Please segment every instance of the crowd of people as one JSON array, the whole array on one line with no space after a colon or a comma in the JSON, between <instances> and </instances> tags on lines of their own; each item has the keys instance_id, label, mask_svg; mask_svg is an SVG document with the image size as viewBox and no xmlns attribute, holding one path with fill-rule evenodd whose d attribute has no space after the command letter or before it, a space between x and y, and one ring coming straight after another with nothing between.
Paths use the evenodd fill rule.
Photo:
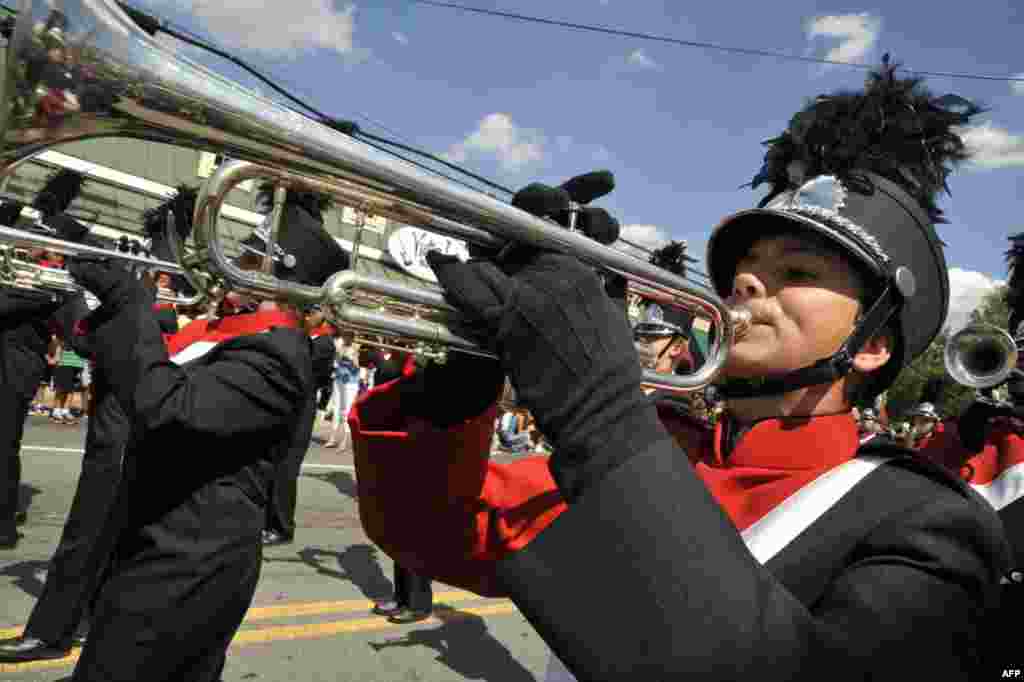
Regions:
<instances>
[{"instance_id":1,"label":"crowd of people","mask_svg":"<svg viewBox=\"0 0 1024 682\"><path fill-rule=\"evenodd\" d=\"M324 320L321 312L231 291L211 310L180 328L154 302L158 284L114 262L72 258L66 270L100 302L93 311L79 298L3 292L1 427L9 432L0 522L10 519L10 482L21 476L17 450L30 400L40 384L53 323L77 355L92 362L92 408L79 487L44 590L22 637L0 646L5 661L66 655L88 606L91 625L72 679L219 680L228 647L254 597L264 546L294 541L297 478L321 409L335 404L329 445L353 450L361 521L366 534L395 561L395 597L374 609L400 623L428 616L433 579L483 595L509 597L552 650L548 680L727 679L977 679L987 668L1019 668L1014 626L1024 573L1024 539L1017 515L1024 446L1015 405L1024 406L1024 381L1010 387L1009 405L980 398L963 414L943 419L926 403L908 415L908 427L888 428L866 408L940 332L949 308L949 274L935 225L943 220L937 201L952 167L968 155L957 132L979 109L957 97L937 98L886 60L861 91L830 92L807 103L769 147L753 186L770 186L758 206L729 215L710 234L707 259L711 286L729 305L750 313L750 326L737 335L713 391L685 396L644 383L642 369L684 374L703 366L690 312L650 300L631 324L623 278L599 273L572 255L520 246L464 261L434 252L426 257L447 297L499 358L451 353L445 362L416 360L396 348L361 346ZM244 241L235 265L315 287L350 264L349 256L323 228L321 196L288 190L275 251L264 228ZM557 189L530 184L511 203L568 228L582 200L571 181ZM186 229L193 209L181 192L152 216L181 215L175 226ZM597 594L603 609L636 629L628 638L594 614ZM566 197L562 207L524 201L540 191ZM12 521L0 534L9 549L19 537ZM523 456L492 459L495 445ZM199 455L182 467L182 452Z\"/></svg>"}]
</instances>

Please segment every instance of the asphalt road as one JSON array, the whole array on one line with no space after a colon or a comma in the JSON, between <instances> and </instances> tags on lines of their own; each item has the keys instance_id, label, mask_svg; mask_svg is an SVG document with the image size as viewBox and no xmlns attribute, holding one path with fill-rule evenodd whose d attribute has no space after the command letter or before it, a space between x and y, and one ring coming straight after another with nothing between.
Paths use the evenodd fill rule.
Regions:
<instances>
[{"instance_id":1,"label":"asphalt road","mask_svg":"<svg viewBox=\"0 0 1024 682\"><path fill-rule=\"evenodd\" d=\"M232 645L223 678L225 682L263 680L393 682L483 680L497 682L531 682L544 679L549 650L509 601L484 598L435 583L435 618L401 627L369 612L373 600L391 595L392 561L367 539L359 524L351 452L323 449L315 439L305 462L299 484L296 539L294 544L267 549L255 601ZM58 541L76 486L86 426L56 426L44 418L30 417L23 443L22 505L29 511L21 542L15 550L0 550L0 639L19 635L43 583L47 563ZM0 680L49 682L69 679L79 652L76 648L65 660L0 665Z\"/></svg>"}]
</instances>

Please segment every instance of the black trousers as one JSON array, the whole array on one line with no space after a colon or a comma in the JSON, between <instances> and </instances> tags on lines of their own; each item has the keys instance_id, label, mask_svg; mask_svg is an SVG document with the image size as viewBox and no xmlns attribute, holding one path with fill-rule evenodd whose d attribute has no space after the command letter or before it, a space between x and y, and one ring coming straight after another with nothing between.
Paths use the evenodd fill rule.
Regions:
<instances>
[{"instance_id":1,"label":"black trousers","mask_svg":"<svg viewBox=\"0 0 1024 682\"><path fill-rule=\"evenodd\" d=\"M420 611L429 611L433 607L432 579L411 572L395 562L394 567L394 587L395 593L394 600L401 606Z\"/></svg>"},{"instance_id":2,"label":"black trousers","mask_svg":"<svg viewBox=\"0 0 1024 682\"><path fill-rule=\"evenodd\" d=\"M117 540L117 527L111 516L121 478L124 444L127 440L129 431L128 421L114 395L109 392L93 407L78 486L58 545L51 559L43 591L32 612L25 628L25 635L61 646L69 646L77 628L97 591Z\"/></svg>"},{"instance_id":3,"label":"black trousers","mask_svg":"<svg viewBox=\"0 0 1024 682\"><path fill-rule=\"evenodd\" d=\"M297 504L297 490L301 467L309 448L316 417L315 401L311 399L307 407L307 413L301 424L302 432L297 440L302 445L293 449L276 466L273 473L273 478L269 483L269 497L267 507L266 529L275 531L289 538L293 538L295 533L295 512Z\"/></svg>"},{"instance_id":4,"label":"black trousers","mask_svg":"<svg viewBox=\"0 0 1024 682\"><path fill-rule=\"evenodd\" d=\"M0 535L9 535L15 533L15 517L18 510L19 492L22 471L20 450L25 424L31 404L32 396L26 396L9 386L0 386Z\"/></svg>"}]
</instances>

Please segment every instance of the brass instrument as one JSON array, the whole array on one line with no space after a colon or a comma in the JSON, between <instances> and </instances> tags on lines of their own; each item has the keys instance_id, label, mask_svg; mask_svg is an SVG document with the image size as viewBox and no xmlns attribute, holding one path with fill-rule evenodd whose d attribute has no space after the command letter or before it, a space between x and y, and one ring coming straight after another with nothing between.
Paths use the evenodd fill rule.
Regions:
<instances>
[{"instance_id":1,"label":"brass instrument","mask_svg":"<svg viewBox=\"0 0 1024 682\"><path fill-rule=\"evenodd\" d=\"M93 299L92 295L75 282L67 271L41 266L15 258L15 251L22 249L40 249L69 256L97 256L169 274L184 274L184 270L177 264L66 241L16 229L0 226L0 287L72 293L83 291L88 299ZM178 296L174 292L160 289L157 293L157 301L186 306L198 303L203 298L201 294L190 297Z\"/></svg>"},{"instance_id":2,"label":"brass instrument","mask_svg":"<svg viewBox=\"0 0 1024 682\"><path fill-rule=\"evenodd\" d=\"M275 204L281 204L286 186L324 193L356 208L362 220L373 214L482 246L501 247L511 242L568 253L604 272L625 276L632 291L693 311L718 329L704 365L691 376L668 376L646 371L645 383L680 393L704 387L721 371L734 337L744 333L750 314L730 308L710 289L473 190L463 188L382 153L338 131L250 91L172 51L139 28L112 0L56 0L60 16L55 23L52 0L20 0L19 12L9 44L2 87L0 172L8 171L35 153L60 143L104 136L131 137L213 151L235 161L225 163L210 177L196 202L192 254L178 253L185 276L215 302L230 291L302 304L322 304L329 319L342 328L359 332L366 343L374 334L419 352L443 356L447 350L489 354L466 330L464 321L436 286L413 287L356 272L361 228L357 228L352 269L334 274L323 287L310 287L273 278L269 257L262 271L243 271L228 257L216 228L221 206L232 187L249 178L268 178L278 185ZM63 25L61 36L79 40L76 58L92 73L91 97L80 96L80 108L51 116L35 106L36 83L27 82L30 60L44 58L47 41L55 43L45 26ZM278 225L272 219L267 254L273 251Z\"/></svg>"},{"instance_id":3,"label":"brass instrument","mask_svg":"<svg viewBox=\"0 0 1024 682\"><path fill-rule=\"evenodd\" d=\"M972 325L960 330L949 338L944 349L944 358L946 370L954 380L962 385L977 389L991 388L1001 384L1018 372L1016 368L1018 356L1016 342L1006 331L992 325Z\"/></svg>"}]
</instances>

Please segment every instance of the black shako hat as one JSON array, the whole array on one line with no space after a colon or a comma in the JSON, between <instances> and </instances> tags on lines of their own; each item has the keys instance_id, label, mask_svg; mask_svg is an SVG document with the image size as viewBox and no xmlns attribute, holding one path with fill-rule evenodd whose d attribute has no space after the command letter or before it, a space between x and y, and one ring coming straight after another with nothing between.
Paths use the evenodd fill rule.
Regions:
<instances>
[{"instance_id":1,"label":"black shako hat","mask_svg":"<svg viewBox=\"0 0 1024 682\"><path fill-rule=\"evenodd\" d=\"M969 158L965 146L955 129L982 109L958 96L933 97L918 78L898 79L886 55L879 71L870 73L864 90L820 96L793 117L785 133L769 141L763 167L750 186L769 183L772 189L758 207L728 216L713 231L707 247L707 259L714 288L723 298L731 293L736 264L756 239L781 227L807 231L825 238L845 254L867 278L868 295L861 321L837 355L778 379L770 389L740 392L745 395L768 394L831 381L849 372L852 355L889 321L897 336L893 354L886 366L876 372L870 389L876 394L889 386L903 367L927 348L944 324L949 302L949 283L945 257L933 223L944 221L935 199L945 189L950 166Z\"/></svg>"},{"instance_id":2,"label":"black shako hat","mask_svg":"<svg viewBox=\"0 0 1024 682\"><path fill-rule=\"evenodd\" d=\"M672 336L677 335L690 336L694 314L677 306L661 305L655 302L648 302L642 305L640 317L633 326L634 334L653 336ZM686 241L671 241L664 246L651 252L649 262L681 277L686 276Z\"/></svg>"},{"instance_id":3,"label":"black shako hat","mask_svg":"<svg viewBox=\"0 0 1024 682\"><path fill-rule=\"evenodd\" d=\"M176 192L159 205L143 213L143 228L150 241L149 251L153 258L174 263L176 259L168 242L167 231L169 217L173 217L174 228L183 243L188 239L192 230L196 199L198 192L196 187L183 184L178 186ZM195 290L183 275L171 274L172 289L188 296L195 295Z\"/></svg>"},{"instance_id":4,"label":"black shako hat","mask_svg":"<svg viewBox=\"0 0 1024 682\"><path fill-rule=\"evenodd\" d=\"M308 201L292 201L290 191L282 212L280 228L273 255L275 276L285 280L319 287L334 273L349 268L350 256L325 229L319 214ZM250 236L240 243L241 249L261 257L265 255L268 241L270 215L263 225L254 229Z\"/></svg>"}]
</instances>

